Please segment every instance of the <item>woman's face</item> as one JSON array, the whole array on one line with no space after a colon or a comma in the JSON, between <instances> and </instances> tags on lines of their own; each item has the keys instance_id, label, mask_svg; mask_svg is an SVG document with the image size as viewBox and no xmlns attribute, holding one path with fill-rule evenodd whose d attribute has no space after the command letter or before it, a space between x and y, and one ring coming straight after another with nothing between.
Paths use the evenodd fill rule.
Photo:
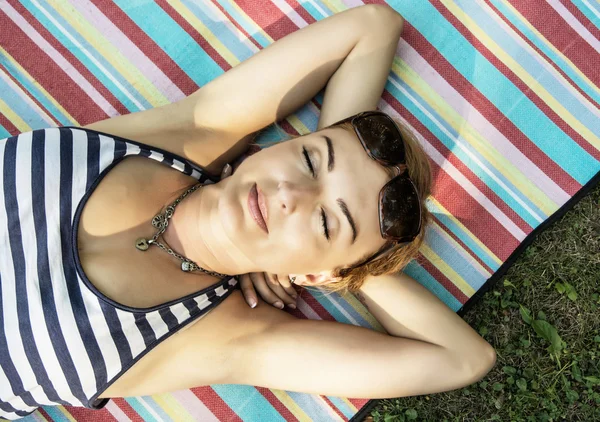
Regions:
<instances>
[{"instance_id":1,"label":"woman's face","mask_svg":"<svg viewBox=\"0 0 600 422\"><path fill-rule=\"evenodd\" d=\"M251 271L264 271L277 274L315 274L349 265L380 248L384 243L379 227L378 198L380 190L390 179L390 174L383 167L368 156L355 134L338 127L325 129L266 148L244 160L232 175L218 183L223 185L218 205L219 214L225 234L256 268ZM264 212L266 227L259 222ZM252 197L256 185L256 196Z\"/></svg>"}]
</instances>

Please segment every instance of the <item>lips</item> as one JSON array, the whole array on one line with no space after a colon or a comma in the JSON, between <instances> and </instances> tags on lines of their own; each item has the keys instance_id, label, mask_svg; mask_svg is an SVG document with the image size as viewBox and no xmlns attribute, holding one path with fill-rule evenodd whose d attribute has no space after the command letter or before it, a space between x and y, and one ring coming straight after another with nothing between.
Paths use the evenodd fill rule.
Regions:
<instances>
[{"instance_id":1,"label":"lips","mask_svg":"<svg viewBox=\"0 0 600 422\"><path fill-rule=\"evenodd\" d=\"M250 214L257 224L261 229L268 233L266 221L268 217L266 203L264 196L260 191L255 183L252 187L249 193L248 200L248 206Z\"/></svg>"}]
</instances>

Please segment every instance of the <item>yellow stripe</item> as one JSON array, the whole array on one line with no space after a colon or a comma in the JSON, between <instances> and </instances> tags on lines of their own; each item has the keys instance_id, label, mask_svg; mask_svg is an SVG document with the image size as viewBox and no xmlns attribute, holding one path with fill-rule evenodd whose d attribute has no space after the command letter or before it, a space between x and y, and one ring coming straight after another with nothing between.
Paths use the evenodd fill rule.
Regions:
<instances>
[{"instance_id":1,"label":"yellow stripe","mask_svg":"<svg viewBox=\"0 0 600 422\"><path fill-rule=\"evenodd\" d=\"M457 287L468 297L471 297L476 291L438 255L427 245L425 244L420 248L420 252L441 272Z\"/></svg>"},{"instance_id":2,"label":"yellow stripe","mask_svg":"<svg viewBox=\"0 0 600 422\"><path fill-rule=\"evenodd\" d=\"M478 152L498 171L543 212L547 215L551 215L559 206L542 191L514 165L507 159L468 122L410 67L401 58L395 58L392 67L392 71L416 92L433 109L470 145ZM483 173L481 177L491 178L488 174ZM540 219L546 217L542 215Z\"/></svg>"},{"instance_id":3,"label":"yellow stripe","mask_svg":"<svg viewBox=\"0 0 600 422\"><path fill-rule=\"evenodd\" d=\"M493 260L500 266L503 262L485 245L468 229L453 215L434 198L430 196L429 200L432 204L434 208L438 208L438 210L435 210L436 214L439 211L447 217L455 224L459 227L462 232L470 238L474 242Z\"/></svg>"},{"instance_id":4,"label":"yellow stripe","mask_svg":"<svg viewBox=\"0 0 600 422\"><path fill-rule=\"evenodd\" d=\"M339 0L321 0L321 3L325 5L332 13L330 14L333 14L341 12L345 10L349 9L349 7Z\"/></svg>"},{"instance_id":5,"label":"yellow stripe","mask_svg":"<svg viewBox=\"0 0 600 422\"><path fill-rule=\"evenodd\" d=\"M341 398L341 400L345 402L350 409L354 412L356 412L358 409L346 398Z\"/></svg>"},{"instance_id":6,"label":"yellow stripe","mask_svg":"<svg viewBox=\"0 0 600 422\"><path fill-rule=\"evenodd\" d=\"M49 115L36 103L32 101L32 103L27 103L29 108L30 107L37 112L36 113L39 117L44 117L51 122L50 124L54 123L54 119ZM17 92L17 90L22 93L22 96L27 98L31 100L31 99L23 89L15 83L14 90L13 92ZM7 73L0 67L0 73L10 80ZM18 100L19 101L26 102L19 95Z\"/></svg>"},{"instance_id":7,"label":"yellow stripe","mask_svg":"<svg viewBox=\"0 0 600 422\"><path fill-rule=\"evenodd\" d=\"M172 420L177 421L187 421L192 422L196 420L171 394L167 393L157 394L150 396L163 410Z\"/></svg>"},{"instance_id":8,"label":"yellow stripe","mask_svg":"<svg viewBox=\"0 0 600 422\"><path fill-rule=\"evenodd\" d=\"M226 46L205 26L203 22L196 17L187 7L182 4L180 0L168 0L168 2L189 24L193 26L195 30L203 36L206 40L223 58L226 61L233 67L241 62L240 60L232 54Z\"/></svg>"},{"instance_id":9,"label":"yellow stripe","mask_svg":"<svg viewBox=\"0 0 600 422\"><path fill-rule=\"evenodd\" d=\"M0 98L0 113L6 116L9 121L21 132L27 132L32 130L30 126L18 115Z\"/></svg>"},{"instance_id":10,"label":"yellow stripe","mask_svg":"<svg viewBox=\"0 0 600 422\"><path fill-rule=\"evenodd\" d=\"M58 110L62 112L65 117L67 117L72 124L79 126L79 124L74 117L69 114L43 87L4 49L0 45L0 52L13 66L17 68L21 75L25 78L32 84L36 86L40 91ZM54 116L52 116L57 122L59 120Z\"/></svg>"},{"instance_id":11,"label":"yellow stripe","mask_svg":"<svg viewBox=\"0 0 600 422\"><path fill-rule=\"evenodd\" d=\"M533 91L555 112L587 141L597 149L600 149L600 140L597 136L578 120L556 99L532 76L515 60L511 57L486 34L475 22L472 18L465 13L455 4L449 0L440 0L492 53L508 67Z\"/></svg>"},{"instance_id":12,"label":"yellow stripe","mask_svg":"<svg viewBox=\"0 0 600 422\"><path fill-rule=\"evenodd\" d=\"M299 134L299 136L305 135L306 134L311 133L311 131L296 115L292 115L286 118L286 119L290 124Z\"/></svg>"},{"instance_id":13,"label":"yellow stripe","mask_svg":"<svg viewBox=\"0 0 600 422\"><path fill-rule=\"evenodd\" d=\"M62 406L58 406L58 410L60 410L69 421L73 422L77 422L75 418Z\"/></svg>"},{"instance_id":14,"label":"yellow stripe","mask_svg":"<svg viewBox=\"0 0 600 422\"><path fill-rule=\"evenodd\" d=\"M269 389L280 401L298 420L303 421L310 421L311 419L286 391L273 389Z\"/></svg>"},{"instance_id":15,"label":"yellow stripe","mask_svg":"<svg viewBox=\"0 0 600 422\"><path fill-rule=\"evenodd\" d=\"M506 0L500 0L517 17L532 32L549 48L557 55L563 59L565 63L587 83L591 89L595 90L596 92L600 94L600 88L592 81L574 64L559 50L549 41L523 16Z\"/></svg>"},{"instance_id":16,"label":"yellow stripe","mask_svg":"<svg viewBox=\"0 0 600 422\"><path fill-rule=\"evenodd\" d=\"M461 245L454 239L445 231L434 221L432 221L431 224L433 226L437 229L437 234L444 238L444 240L452 244L451 249L458 250L464 250L468 257L470 255L465 249L462 245ZM472 267L476 267L478 271L483 273L489 278L492 274L480 264L477 260L471 258L467 261Z\"/></svg>"},{"instance_id":17,"label":"yellow stripe","mask_svg":"<svg viewBox=\"0 0 600 422\"><path fill-rule=\"evenodd\" d=\"M130 83L132 87L153 106L155 107L171 103L128 59L91 24L65 0L49 0L49 4L60 15L108 62L112 65L117 72ZM110 68L106 70L110 73ZM123 88L127 91L127 86ZM135 96L130 92L133 97Z\"/></svg>"}]
</instances>

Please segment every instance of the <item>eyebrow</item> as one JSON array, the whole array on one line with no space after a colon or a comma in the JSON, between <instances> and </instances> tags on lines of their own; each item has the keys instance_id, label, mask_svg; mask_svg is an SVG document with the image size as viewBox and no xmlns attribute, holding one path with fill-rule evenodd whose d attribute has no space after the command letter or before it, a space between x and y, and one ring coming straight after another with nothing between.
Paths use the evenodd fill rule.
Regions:
<instances>
[{"instance_id":1,"label":"eyebrow","mask_svg":"<svg viewBox=\"0 0 600 422\"><path fill-rule=\"evenodd\" d=\"M339 198L338 197L337 202L342 212L347 219L352 231L353 235L351 244L354 244L358 234L358 231L354 220L349 210L347 205L343 199ZM328 153L328 172L333 171L335 163L335 154L332 143L331 138L328 136L324 135L323 138L326 141Z\"/></svg>"}]
</instances>

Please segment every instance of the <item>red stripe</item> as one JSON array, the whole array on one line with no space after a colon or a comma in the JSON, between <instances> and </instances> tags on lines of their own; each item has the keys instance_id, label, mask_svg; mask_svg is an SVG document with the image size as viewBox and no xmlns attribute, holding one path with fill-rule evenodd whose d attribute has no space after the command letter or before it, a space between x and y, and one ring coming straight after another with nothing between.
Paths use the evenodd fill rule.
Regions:
<instances>
[{"instance_id":1,"label":"red stripe","mask_svg":"<svg viewBox=\"0 0 600 422\"><path fill-rule=\"evenodd\" d=\"M4 19L4 30L0 32L0 43L58 103L82 125L107 118L107 114L68 76L64 69L60 67L42 50L10 19ZM78 71L119 113L127 115L128 111L89 70L48 31L41 24L33 15L15 0L9 0L10 3L32 27Z\"/></svg>"},{"instance_id":2,"label":"red stripe","mask_svg":"<svg viewBox=\"0 0 600 422\"><path fill-rule=\"evenodd\" d=\"M134 422L144 422L144 420L139 414L124 398L111 398L114 404L128 417Z\"/></svg>"},{"instance_id":3,"label":"red stripe","mask_svg":"<svg viewBox=\"0 0 600 422\"><path fill-rule=\"evenodd\" d=\"M26 94L26 96L30 98L40 109L50 117L52 121L55 125L59 126L61 125L55 117L34 97L32 93L25 88L6 68L5 73L11 81L20 88L21 91Z\"/></svg>"},{"instance_id":4,"label":"red stripe","mask_svg":"<svg viewBox=\"0 0 600 422\"><path fill-rule=\"evenodd\" d=\"M13 136L17 135L22 132L15 127L12 123L5 115L1 114L0 115L0 125L2 125L9 133L12 137Z\"/></svg>"},{"instance_id":5,"label":"red stripe","mask_svg":"<svg viewBox=\"0 0 600 422\"><path fill-rule=\"evenodd\" d=\"M317 21L316 20L302 5L301 5L295 0L287 0L287 2L294 11L303 18L306 23L310 25L311 24Z\"/></svg>"},{"instance_id":6,"label":"red stripe","mask_svg":"<svg viewBox=\"0 0 600 422\"><path fill-rule=\"evenodd\" d=\"M432 218L444 232L461 246L469 255L471 257L481 265L485 270L491 274L493 274L495 271L486 264L460 239L440 220L433 213Z\"/></svg>"},{"instance_id":7,"label":"red stripe","mask_svg":"<svg viewBox=\"0 0 600 422\"><path fill-rule=\"evenodd\" d=\"M594 23L588 19L586 15L583 14L577 6L570 1L566 0L559 0L564 7L589 31L596 39L600 39L600 29L596 27Z\"/></svg>"},{"instance_id":8,"label":"red stripe","mask_svg":"<svg viewBox=\"0 0 600 422\"><path fill-rule=\"evenodd\" d=\"M260 3L260 7L258 7L255 0L238 0L236 3L241 9L275 41L297 30L297 27L290 18L286 15L270 1L265 1Z\"/></svg>"},{"instance_id":9,"label":"red stripe","mask_svg":"<svg viewBox=\"0 0 600 422\"><path fill-rule=\"evenodd\" d=\"M522 92L532 103L561 129L565 133L569 136L587 152L596 159L600 161L600 151L595 148L571 127L536 94L524 83L503 63L480 42L444 5L442 5L440 0L432 0L431 3L456 29L459 32L492 64ZM554 29L554 27L545 23L543 24ZM595 61L588 59L591 64ZM595 57L593 54L587 57Z\"/></svg>"},{"instance_id":10,"label":"red stripe","mask_svg":"<svg viewBox=\"0 0 600 422\"><path fill-rule=\"evenodd\" d=\"M501 19L525 42L540 56L558 72L565 79L570 82L570 85L589 101L593 104L597 104L597 102L593 99L583 90L579 87L577 83L570 78L556 63L541 50L526 36L514 25L510 21L507 17L500 12L491 2L491 0L485 0L487 4L494 12Z\"/></svg>"},{"instance_id":11,"label":"red stripe","mask_svg":"<svg viewBox=\"0 0 600 422\"><path fill-rule=\"evenodd\" d=\"M271 390L263 387L255 387L265 398L274 408L281 416L286 422L291 422L299 421L284 404L275 396Z\"/></svg>"},{"instance_id":12,"label":"red stripe","mask_svg":"<svg viewBox=\"0 0 600 422\"><path fill-rule=\"evenodd\" d=\"M147 35L133 20L114 3L101 0L91 0L100 11L126 36L167 76L169 80L179 88L186 96L196 91L198 87L196 83L178 66L176 62L157 45L152 38Z\"/></svg>"},{"instance_id":13,"label":"red stripe","mask_svg":"<svg viewBox=\"0 0 600 422\"><path fill-rule=\"evenodd\" d=\"M328 405L342 420L347 421L348 419L326 396L322 395L319 396L328 404Z\"/></svg>"},{"instance_id":14,"label":"red stripe","mask_svg":"<svg viewBox=\"0 0 600 422\"><path fill-rule=\"evenodd\" d=\"M419 264L441 285L451 294L462 304L466 303L469 298L451 281L440 271L426 258L420 254L419 260Z\"/></svg>"},{"instance_id":15,"label":"red stripe","mask_svg":"<svg viewBox=\"0 0 600 422\"><path fill-rule=\"evenodd\" d=\"M157 3L182 29L186 31L189 36L196 42L197 42L207 55L225 71L229 70L232 66L215 50L201 34L197 32L193 26L186 21L166 0L157 0ZM189 93L185 91L187 95L195 90L199 87L195 84L195 88Z\"/></svg>"},{"instance_id":16,"label":"red stripe","mask_svg":"<svg viewBox=\"0 0 600 422\"><path fill-rule=\"evenodd\" d=\"M347 398L348 402L349 401L359 410L364 406L371 400L367 399L361 399L351 398Z\"/></svg>"},{"instance_id":17,"label":"red stripe","mask_svg":"<svg viewBox=\"0 0 600 422\"><path fill-rule=\"evenodd\" d=\"M37 412L44 418L48 421L53 421L53 418L41 407L36 410L36 412Z\"/></svg>"},{"instance_id":18,"label":"red stripe","mask_svg":"<svg viewBox=\"0 0 600 422\"><path fill-rule=\"evenodd\" d=\"M598 71L598 52L583 39L577 31L569 25L559 13L546 2L536 2L535 4L521 1L513 1L512 4L527 20L531 24L560 51L572 61L596 86L600 86L600 74Z\"/></svg>"},{"instance_id":19,"label":"red stripe","mask_svg":"<svg viewBox=\"0 0 600 422\"><path fill-rule=\"evenodd\" d=\"M299 293L299 298L302 298L308 305L322 320L331 321L336 321L326 309L315 299L313 295L303 289L301 289ZM318 295L323 293L317 292Z\"/></svg>"},{"instance_id":20,"label":"red stripe","mask_svg":"<svg viewBox=\"0 0 600 422\"><path fill-rule=\"evenodd\" d=\"M241 33L245 35L247 39L251 41L259 50L263 48L258 41L239 24L236 19L231 16L219 3L213 0L213 3L227 18Z\"/></svg>"},{"instance_id":21,"label":"red stripe","mask_svg":"<svg viewBox=\"0 0 600 422\"><path fill-rule=\"evenodd\" d=\"M242 420L218 394L209 386L203 386L190 389L216 417L219 421L234 422L243 422Z\"/></svg>"},{"instance_id":22,"label":"red stripe","mask_svg":"<svg viewBox=\"0 0 600 422\"><path fill-rule=\"evenodd\" d=\"M383 97L396 110L403 116L407 116L406 119L417 131L427 139L434 148L466 178L495 205L515 223L519 228L525 232L532 232L532 227L485 183L466 165L442 143L438 139L435 135L405 108L388 92L384 92Z\"/></svg>"},{"instance_id":23,"label":"red stripe","mask_svg":"<svg viewBox=\"0 0 600 422\"><path fill-rule=\"evenodd\" d=\"M66 406L65 408L73 417L77 421L99 420L104 422L113 421L118 421L108 410L104 408L96 410L82 407Z\"/></svg>"},{"instance_id":24,"label":"red stripe","mask_svg":"<svg viewBox=\"0 0 600 422\"><path fill-rule=\"evenodd\" d=\"M461 74L413 27L405 22L403 37L422 57L427 57L427 60L434 69L475 108L481 113L483 117L501 133L533 163L539 168L560 187L571 196L582 187L572 176L545 154L541 149L519 130L513 122L509 119L486 97Z\"/></svg>"}]
</instances>

